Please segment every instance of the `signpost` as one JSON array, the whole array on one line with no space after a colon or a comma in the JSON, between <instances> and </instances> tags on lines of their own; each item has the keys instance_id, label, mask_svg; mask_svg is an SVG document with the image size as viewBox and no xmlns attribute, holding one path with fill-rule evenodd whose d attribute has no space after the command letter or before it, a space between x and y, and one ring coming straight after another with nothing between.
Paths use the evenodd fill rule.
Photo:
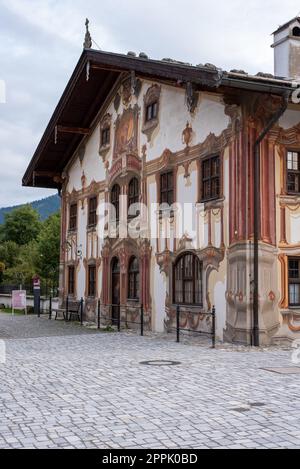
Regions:
<instances>
[{"instance_id":1,"label":"signpost","mask_svg":"<svg viewBox=\"0 0 300 469\"><path fill-rule=\"evenodd\" d=\"M26 293L26 291L20 290L19 290L17 291L12 291L12 314L14 317L14 311L17 310L24 310L26 315L27 315Z\"/></svg>"},{"instance_id":2,"label":"signpost","mask_svg":"<svg viewBox=\"0 0 300 469\"><path fill-rule=\"evenodd\" d=\"M40 317L40 294L41 284L39 276L38 277L37 275L33 277L33 283L34 301L34 314L37 314L38 317Z\"/></svg>"}]
</instances>

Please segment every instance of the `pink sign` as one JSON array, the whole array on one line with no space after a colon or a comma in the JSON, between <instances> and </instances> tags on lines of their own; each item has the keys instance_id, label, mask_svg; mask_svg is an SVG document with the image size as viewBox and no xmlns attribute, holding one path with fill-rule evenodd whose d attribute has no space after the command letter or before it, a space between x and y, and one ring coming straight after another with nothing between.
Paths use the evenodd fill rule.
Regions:
<instances>
[{"instance_id":1,"label":"pink sign","mask_svg":"<svg viewBox=\"0 0 300 469\"><path fill-rule=\"evenodd\" d=\"M26 291L24 291L18 290L20 291L12 291L12 309L15 310L26 310Z\"/></svg>"}]
</instances>

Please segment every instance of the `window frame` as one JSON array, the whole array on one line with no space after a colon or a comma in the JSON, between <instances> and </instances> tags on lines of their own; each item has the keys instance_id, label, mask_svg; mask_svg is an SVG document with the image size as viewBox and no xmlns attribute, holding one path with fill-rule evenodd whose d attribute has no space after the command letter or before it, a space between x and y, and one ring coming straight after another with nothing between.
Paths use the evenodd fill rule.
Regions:
<instances>
[{"instance_id":1,"label":"window frame","mask_svg":"<svg viewBox=\"0 0 300 469\"><path fill-rule=\"evenodd\" d=\"M203 307L203 264L197 256L197 255L189 250L178 257L175 262L173 266L173 303L176 305L186 306L190 306ZM192 275L188 277L189 276L184 275L186 265L185 264L185 260L190 256L192 256ZM192 292L193 302L186 302L187 291L185 289L185 285L192 282ZM176 291L176 282L178 279L181 283L181 287L182 301L178 301L178 295L180 293ZM176 279L176 273L177 269L180 269L180 264L182 260L181 274L180 272L182 278ZM197 280L199 281L200 290L198 293L196 288ZM199 267L199 278L197 278L196 273L196 268ZM196 294L200 295L200 302L196 301Z\"/></svg>"},{"instance_id":2,"label":"window frame","mask_svg":"<svg viewBox=\"0 0 300 469\"><path fill-rule=\"evenodd\" d=\"M286 159L285 163L286 167L286 191L288 195L299 196L300 196L300 150L288 149L286 152ZM298 157L298 170L289 169L288 166L289 160L288 162L289 154L295 154L293 153L297 153ZM294 191L289 189L289 175L291 174L298 177L299 191Z\"/></svg>"},{"instance_id":3,"label":"window frame","mask_svg":"<svg viewBox=\"0 0 300 469\"><path fill-rule=\"evenodd\" d=\"M68 267L68 296L74 296L75 294L75 266L71 265L69 266ZM72 275L69 274L72 272Z\"/></svg>"},{"instance_id":4,"label":"window frame","mask_svg":"<svg viewBox=\"0 0 300 469\"><path fill-rule=\"evenodd\" d=\"M129 212L131 206L134 205L139 204L140 200L140 183L137 177L134 176L129 182L128 187L128 208L127 206L128 212L128 219L132 219L139 215L138 214L137 212L135 215L130 215ZM137 185L134 188L134 193L130 195L130 190L133 183Z\"/></svg>"},{"instance_id":5,"label":"window frame","mask_svg":"<svg viewBox=\"0 0 300 469\"><path fill-rule=\"evenodd\" d=\"M110 192L110 201L111 205L115 207L115 213L116 215L114 220L111 213L111 221L116 223L118 224L120 220L120 202L121 188L119 184L117 183L113 185ZM113 197L115 193L114 189L115 189L118 188L118 197L115 198Z\"/></svg>"},{"instance_id":6,"label":"window frame","mask_svg":"<svg viewBox=\"0 0 300 469\"><path fill-rule=\"evenodd\" d=\"M97 196L93 196L89 198L88 209L88 228L91 228L96 227L97 223L97 214L98 202L98 198ZM95 207L91 208L92 202L94 202L95 200Z\"/></svg>"},{"instance_id":7,"label":"window frame","mask_svg":"<svg viewBox=\"0 0 300 469\"><path fill-rule=\"evenodd\" d=\"M157 100L153 100L153 101L146 104L145 109L145 124L155 121L158 119L159 105L159 101ZM150 111L150 118L149 115L149 109Z\"/></svg>"},{"instance_id":8,"label":"window frame","mask_svg":"<svg viewBox=\"0 0 300 469\"><path fill-rule=\"evenodd\" d=\"M159 195L160 199L160 203L161 207L164 204L168 204L170 208L172 207L175 202L175 197L174 176L174 170L172 169L173 170L168 170L161 173L160 174L160 193ZM167 187L163 188L163 177L167 177ZM169 197L172 192L172 203L169 202ZM167 194L165 198L168 200L163 202L163 194ZM169 176L171 183L171 187L169 187Z\"/></svg>"},{"instance_id":9,"label":"window frame","mask_svg":"<svg viewBox=\"0 0 300 469\"><path fill-rule=\"evenodd\" d=\"M201 189L201 193L200 202L203 203L212 201L217 200L221 198L222 188L222 159L220 154L213 154L201 160L200 184ZM212 166L215 160L219 161L218 162L218 175L212 175ZM204 169L204 165L210 162L210 172L209 177L204 177L205 172ZM213 181L218 181L218 193L212 193L212 185ZM204 196L204 187L206 183L209 183L209 197Z\"/></svg>"},{"instance_id":10,"label":"window frame","mask_svg":"<svg viewBox=\"0 0 300 469\"><path fill-rule=\"evenodd\" d=\"M101 129L101 147L109 146L110 145L111 137L111 130L110 126L107 125Z\"/></svg>"},{"instance_id":11,"label":"window frame","mask_svg":"<svg viewBox=\"0 0 300 469\"><path fill-rule=\"evenodd\" d=\"M140 268L139 261L138 257L134 256L132 256L129 261L128 266L128 284L127 299L131 301L139 301L140 299ZM132 267L136 261L137 265L137 269ZM133 287L132 292L131 289L132 285Z\"/></svg>"},{"instance_id":12,"label":"window frame","mask_svg":"<svg viewBox=\"0 0 300 469\"><path fill-rule=\"evenodd\" d=\"M77 230L78 224L77 226L78 220L78 204L76 203L71 203L69 207L69 231L73 232ZM72 209L74 209L75 207L75 214L72 214ZM74 224L74 220L75 218L75 222Z\"/></svg>"},{"instance_id":13,"label":"window frame","mask_svg":"<svg viewBox=\"0 0 300 469\"><path fill-rule=\"evenodd\" d=\"M299 285L299 289L300 287L300 257L289 257L288 260L288 287L289 285L288 291L289 303L289 307L294 308L299 308L300 306L300 292L299 295L299 303L292 303L291 300L290 286L293 285ZM290 264L291 261L298 262L298 278L291 277L290 274L291 269Z\"/></svg>"},{"instance_id":14,"label":"window frame","mask_svg":"<svg viewBox=\"0 0 300 469\"><path fill-rule=\"evenodd\" d=\"M96 297L97 285L97 272L96 265L92 264L90 265L88 265L88 297L90 298L94 298ZM93 277L92 279L91 272L94 272Z\"/></svg>"}]
</instances>

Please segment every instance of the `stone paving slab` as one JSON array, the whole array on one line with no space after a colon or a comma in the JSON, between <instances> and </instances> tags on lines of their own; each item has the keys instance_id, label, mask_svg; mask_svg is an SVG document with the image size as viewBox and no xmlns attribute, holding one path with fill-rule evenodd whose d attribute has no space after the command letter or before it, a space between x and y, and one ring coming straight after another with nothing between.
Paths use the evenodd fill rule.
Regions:
<instances>
[{"instance_id":1,"label":"stone paving slab","mask_svg":"<svg viewBox=\"0 0 300 469\"><path fill-rule=\"evenodd\" d=\"M12 339L6 340L7 359L5 364L0 364L0 448L179 448L300 448L300 375L282 375L266 372L261 368L292 367L290 350L273 349L240 353L233 348L212 349L195 345L179 344L158 336L142 337L133 334L95 333L75 325L50 322L41 318L40 337L27 337L34 332L36 318L16 318L13 326L0 315L0 330L7 330ZM171 360L181 362L178 366L153 367L141 365L140 362L150 360Z\"/></svg>"}]
</instances>

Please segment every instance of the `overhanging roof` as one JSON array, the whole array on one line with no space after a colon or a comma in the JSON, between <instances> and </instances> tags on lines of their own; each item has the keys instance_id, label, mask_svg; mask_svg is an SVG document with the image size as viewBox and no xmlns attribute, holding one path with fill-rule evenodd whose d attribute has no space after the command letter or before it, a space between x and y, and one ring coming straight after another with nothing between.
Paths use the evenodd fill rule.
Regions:
<instances>
[{"instance_id":1,"label":"overhanging roof","mask_svg":"<svg viewBox=\"0 0 300 469\"><path fill-rule=\"evenodd\" d=\"M134 72L139 76L162 80L179 85L190 82L196 85L199 90L215 90L221 87L260 92L282 94L293 85L290 82L268 77L252 76L245 74L223 72L219 69L209 66L193 66L169 60L158 61L142 58L87 49L84 50L35 152L23 178L23 185L50 188L60 188L59 177L77 149L80 143L91 127L109 93L123 72ZM57 127L63 131L59 132L57 141L55 137ZM89 64L89 78L87 81L87 68Z\"/></svg>"},{"instance_id":2,"label":"overhanging roof","mask_svg":"<svg viewBox=\"0 0 300 469\"><path fill-rule=\"evenodd\" d=\"M53 180L54 175L60 175L83 138L85 130L90 128L101 107L110 91L122 73L133 71L140 75L151 78L163 79L172 82L192 82L206 88L216 88L220 82L220 72L216 69L205 67L195 67L172 61L157 61L143 58L110 53L86 49L82 54L71 78L56 108L23 178L23 185L50 188L56 188L60 185ZM57 126L67 127L79 130L78 134L70 132L59 133L57 141L55 141L56 130ZM87 69L88 63L90 68L89 78L87 81Z\"/></svg>"}]
</instances>

